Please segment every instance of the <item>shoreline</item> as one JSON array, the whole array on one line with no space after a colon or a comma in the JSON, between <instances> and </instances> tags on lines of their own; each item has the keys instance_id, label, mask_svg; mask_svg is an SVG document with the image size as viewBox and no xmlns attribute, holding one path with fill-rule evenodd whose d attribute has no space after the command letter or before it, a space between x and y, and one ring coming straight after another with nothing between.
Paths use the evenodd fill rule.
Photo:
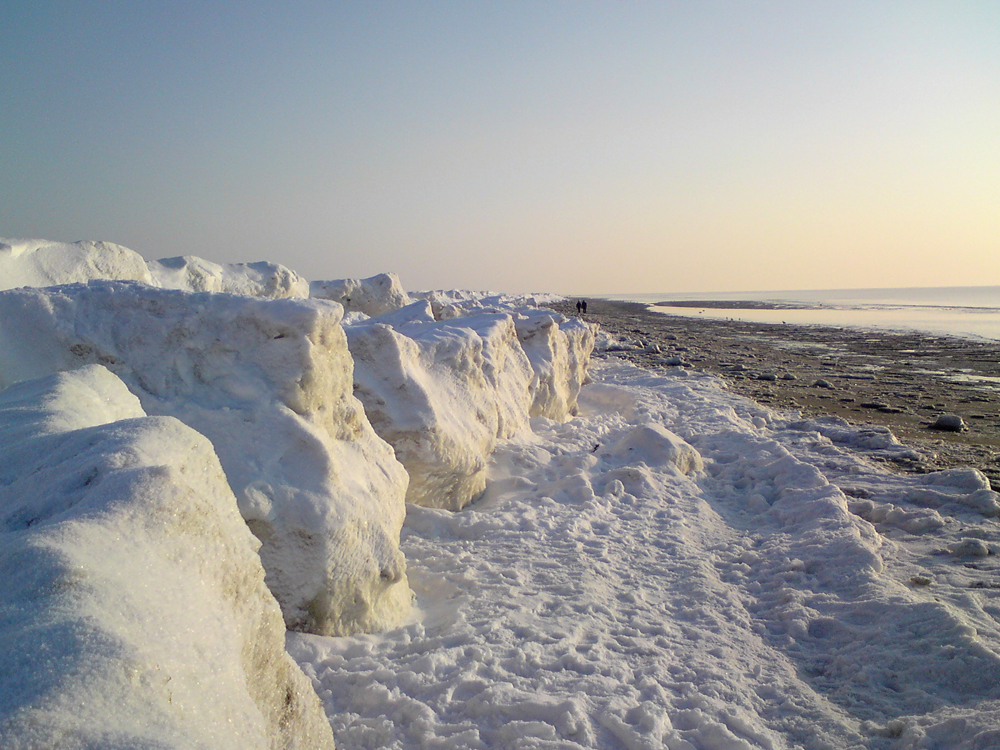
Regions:
<instances>
[{"instance_id":1,"label":"shoreline","mask_svg":"<svg viewBox=\"0 0 1000 750\"><path fill-rule=\"evenodd\" d=\"M589 298L586 318L616 337L641 342L644 347L612 353L651 369L680 367L711 374L724 380L730 390L775 410L798 411L805 417L838 416L855 425L887 426L900 441L918 450L922 458L892 462L901 471L920 473L963 466L979 469L990 479L993 490L1000 490L1000 342L971 340L913 332L876 331L839 327L761 323L667 315L646 310L647 304ZM959 433L932 428L938 415L958 414L967 427ZM576 314L573 300L548 306L570 317Z\"/></svg>"}]
</instances>

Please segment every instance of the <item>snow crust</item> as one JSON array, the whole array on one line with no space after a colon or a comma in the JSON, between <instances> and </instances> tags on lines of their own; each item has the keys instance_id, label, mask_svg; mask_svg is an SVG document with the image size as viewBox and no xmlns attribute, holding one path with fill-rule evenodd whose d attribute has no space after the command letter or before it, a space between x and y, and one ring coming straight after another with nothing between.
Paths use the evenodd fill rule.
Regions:
<instances>
[{"instance_id":1,"label":"snow crust","mask_svg":"<svg viewBox=\"0 0 1000 750\"><path fill-rule=\"evenodd\" d=\"M144 260L139 254L123 246L105 242L84 241L65 243L34 239L0 239L0 289L33 286L41 287L100 279L129 280L152 283L152 278Z\"/></svg>"},{"instance_id":2,"label":"snow crust","mask_svg":"<svg viewBox=\"0 0 1000 750\"><path fill-rule=\"evenodd\" d=\"M309 682L284 651L284 627L278 606L264 584L256 541L243 522L212 446L205 438L171 417L146 417L137 398L108 369L93 365L14 385L0 393L0 651L0 736L5 750L36 748L333 748L332 734Z\"/></svg>"},{"instance_id":3,"label":"snow crust","mask_svg":"<svg viewBox=\"0 0 1000 750\"><path fill-rule=\"evenodd\" d=\"M318 688L341 748L627 747L703 750L871 748L875 750L994 747L1000 734L1000 607L989 569L977 563L1000 550L990 508L969 498L989 490L974 469L923 475L890 475L872 460L880 451L902 449L894 438L839 423L780 414L729 393L708 376L652 373L618 361L598 362L579 398L579 416L567 422L535 418L532 433L501 442L492 455L484 498L459 514L410 505L402 537L421 619L385 634L334 640L293 633L288 647Z\"/></svg>"},{"instance_id":4,"label":"snow crust","mask_svg":"<svg viewBox=\"0 0 1000 750\"><path fill-rule=\"evenodd\" d=\"M335 301L341 304L347 312L359 312L371 317L381 315L408 305L413 301L404 289L395 273L384 273L363 279L342 279L322 281L312 281L310 285L310 297Z\"/></svg>"},{"instance_id":5,"label":"snow crust","mask_svg":"<svg viewBox=\"0 0 1000 750\"><path fill-rule=\"evenodd\" d=\"M104 364L122 378L149 414L173 415L211 440L238 500L240 513L263 544L260 551L269 587L279 601L288 627L329 635L380 629L400 623L408 615L411 597L397 540L404 515L406 475L389 445L376 436L353 392L352 362L340 322L342 309L334 303L312 300L269 300L218 294L193 294L119 282L92 282L86 285L0 291L0 386L92 363Z\"/></svg>"},{"instance_id":6,"label":"snow crust","mask_svg":"<svg viewBox=\"0 0 1000 750\"><path fill-rule=\"evenodd\" d=\"M196 292L218 292L268 298L309 298L309 282L295 272L280 264L264 262L229 264L222 265L194 256L182 256L151 261L148 265L154 285L164 288Z\"/></svg>"}]
</instances>

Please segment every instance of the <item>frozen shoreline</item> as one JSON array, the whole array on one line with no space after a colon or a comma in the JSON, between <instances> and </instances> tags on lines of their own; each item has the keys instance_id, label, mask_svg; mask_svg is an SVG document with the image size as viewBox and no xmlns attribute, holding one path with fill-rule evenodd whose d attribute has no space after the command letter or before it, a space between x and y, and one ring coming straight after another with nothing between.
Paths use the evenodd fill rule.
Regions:
<instances>
[{"instance_id":1,"label":"frozen shoreline","mask_svg":"<svg viewBox=\"0 0 1000 750\"><path fill-rule=\"evenodd\" d=\"M955 337L980 341L1000 341L1000 287L962 287L777 291L696 294L595 295L601 299L642 303L662 314L757 323L846 327L878 332L922 333L926 335Z\"/></svg>"},{"instance_id":2,"label":"frozen shoreline","mask_svg":"<svg viewBox=\"0 0 1000 750\"><path fill-rule=\"evenodd\" d=\"M189 257L160 265L185 274L180 286L243 285L259 297L180 291L122 280L2 292L6 426L27 441L4 454L5 549L57 540L72 557L54 567L58 586L35 586L39 565L7 555L7 568L29 584L14 592L20 614L4 620L19 653L44 662L54 642L35 627L51 611L108 627L128 648L110 648L104 634L67 647L64 666L44 673L49 689L24 703L14 682L0 685L1 725L47 731L78 724L76 692L88 695L87 717L98 734L117 720L124 734L153 731L141 702L153 702L181 733L226 727L197 706L215 690L232 699L210 705L252 717L237 721L264 745L272 724L290 748L333 729L339 748L494 748L726 750L984 748L1000 733L999 495L983 472L995 472L1000 346L909 334L667 318L635 305L594 300L588 316L605 330L536 306L573 312L571 301L436 291L410 303L394 276L322 282L317 288L353 307L346 320L337 301L267 298L303 294L303 283L271 263L217 267ZM354 624L285 634L279 605L317 590L307 612ZM366 621L365 582L416 598L416 607ZM242 566L188 554L220 551L197 514L224 521ZM257 593L273 647L266 651L229 573L234 569ZM156 621L175 623L172 634L120 618L122 596L143 616L149 591L157 598ZM189 653L205 640L216 643L218 671L235 670L229 689L196 670L208 662ZM337 542L316 567L288 554L314 539ZM106 672L106 690L76 676L83 656ZM280 661L294 680L283 688L260 676ZM183 593L207 580L199 567L222 573L216 592ZM183 607L170 607L155 576L175 581ZM964 432L933 432L932 420L944 410ZM403 505L404 478L419 494L420 504ZM135 711L112 697L128 681ZM70 472L46 446L65 443ZM150 543L134 544L134 523L149 531ZM85 259L114 248L79 245ZM311 681L312 692L287 658L290 653ZM54 482L52 490L33 491L40 476ZM254 646L233 652L242 632ZM95 449L81 465L81 443ZM107 513L80 513L101 502ZM338 596L357 582L360 595Z\"/></svg>"},{"instance_id":3,"label":"frozen shoreline","mask_svg":"<svg viewBox=\"0 0 1000 750\"><path fill-rule=\"evenodd\" d=\"M799 411L805 416L835 415L855 424L887 426L904 442L913 444L923 454L920 460L896 463L901 469L919 472L967 465L983 471L997 489L1000 478L1000 343L913 332L867 331L836 327L783 325L664 315L648 310L645 304L606 300L591 300L587 317L612 335L660 347L660 352L627 347L614 354L644 366L658 368L685 367L690 370L703 370L722 378L731 390L773 408ZM959 414L969 429L958 434L927 429L939 413ZM573 312L570 302L552 306L567 315ZM834 388L816 388L816 380L827 380ZM796 375L794 381L780 377L787 372ZM670 366L671 356L683 364Z\"/></svg>"}]
</instances>

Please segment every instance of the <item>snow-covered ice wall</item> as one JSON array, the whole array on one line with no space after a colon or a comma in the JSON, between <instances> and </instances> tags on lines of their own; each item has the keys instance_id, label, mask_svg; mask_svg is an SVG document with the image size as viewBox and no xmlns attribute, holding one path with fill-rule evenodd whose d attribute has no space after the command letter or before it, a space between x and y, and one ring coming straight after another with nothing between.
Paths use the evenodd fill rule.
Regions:
<instances>
[{"instance_id":1,"label":"snow-covered ice wall","mask_svg":"<svg viewBox=\"0 0 1000 750\"><path fill-rule=\"evenodd\" d=\"M218 292L268 298L279 298L288 297L305 298L309 296L309 282L290 269L282 265L268 262L242 263L221 265L193 256L182 256L150 261L148 265L154 285L164 288L196 292Z\"/></svg>"},{"instance_id":2,"label":"snow-covered ice wall","mask_svg":"<svg viewBox=\"0 0 1000 750\"><path fill-rule=\"evenodd\" d=\"M481 312L435 321L431 303L426 300L346 328L350 349L355 361L355 388L376 431L392 445L411 478L406 500L419 505L457 510L474 500L485 488L487 463L498 441L528 431L532 415L565 421L574 412L594 341L594 326L543 310L513 312Z\"/></svg>"},{"instance_id":3,"label":"snow-covered ice wall","mask_svg":"<svg viewBox=\"0 0 1000 750\"><path fill-rule=\"evenodd\" d=\"M144 260L139 254L125 247L111 243L86 241L66 243L35 239L0 239L0 289L28 286L47 286L87 281L95 279L133 280L152 284L152 278Z\"/></svg>"},{"instance_id":4,"label":"snow-covered ice wall","mask_svg":"<svg viewBox=\"0 0 1000 750\"><path fill-rule=\"evenodd\" d=\"M284 628L279 608L264 584L255 540L238 514L235 501L210 442L174 418L145 416L138 400L115 375L99 365L12 385L0 394L0 588L0 742L6 750L34 748L259 748L333 748L332 734L311 684L284 651Z\"/></svg>"},{"instance_id":5,"label":"snow-covered ice wall","mask_svg":"<svg viewBox=\"0 0 1000 750\"><path fill-rule=\"evenodd\" d=\"M310 296L339 302L348 312L360 312L370 316L378 316L410 304L412 300L402 286L398 277L392 273L384 273L364 279L343 279L320 281L312 281L310 285Z\"/></svg>"},{"instance_id":6,"label":"snow-covered ice wall","mask_svg":"<svg viewBox=\"0 0 1000 750\"><path fill-rule=\"evenodd\" d=\"M557 420L564 420L576 413L577 400L582 386L586 381L589 360L595 344L596 326L576 318L570 319L548 310L525 310L515 315L518 337L532 365L535 375L532 385L533 399L530 416L542 416Z\"/></svg>"},{"instance_id":7,"label":"snow-covered ice wall","mask_svg":"<svg viewBox=\"0 0 1000 750\"><path fill-rule=\"evenodd\" d=\"M131 280L158 287L195 292L219 292L266 298L309 298L309 282L295 272L280 264L263 262L228 264L222 265L195 256L181 256L146 262L141 255L126 247L106 242L83 241L67 243L36 239L0 239L0 289L15 288L23 286L43 287L99 280Z\"/></svg>"},{"instance_id":8,"label":"snow-covered ice wall","mask_svg":"<svg viewBox=\"0 0 1000 750\"><path fill-rule=\"evenodd\" d=\"M410 297L415 300L425 300L430 303L435 319L442 320L485 312L519 312L529 308L537 308L566 299L560 295L548 293L516 294L509 294L486 291L460 290L432 290L430 291L409 291Z\"/></svg>"},{"instance_id":9,"label":"snow-covered ice wall","mask_svg":"<svg viewBox=\"0 0 1000 750\"><path fill-rule=\"evenodd\" d=\"M408 614L411 598L398 541L405 510L406 475L389 446L374 433L353 391L352 362L340 322L343 308L330 302L292 299L268 300L209 293L194 294L120 282L93 282L46 289L23 289L0 292L0 385L93 363L104 364L123 379L148 413L173 415L211 439L238 500L241 513L259 539L269 587L279 601L288 627L327 635L376 630L395 625Z\"/></svg>"},{"instance_id":10,"label":"snow-covered ice wall","mask_svg":"<svg viewBox=\"0 0 1000 750\"><path fill-rule=\"evenodd\" d=\"M411 478L406 499L415 504L459 510L485 489L487 460L500 439L528 430L532 369L519 343L511 316L504 314L485 314L454 321L434 322L427 302L418 302L395 313L347 328L350 349L355 361L356 395L360 398L375 430L392 445Z\"/></svg>"}]
</instances>

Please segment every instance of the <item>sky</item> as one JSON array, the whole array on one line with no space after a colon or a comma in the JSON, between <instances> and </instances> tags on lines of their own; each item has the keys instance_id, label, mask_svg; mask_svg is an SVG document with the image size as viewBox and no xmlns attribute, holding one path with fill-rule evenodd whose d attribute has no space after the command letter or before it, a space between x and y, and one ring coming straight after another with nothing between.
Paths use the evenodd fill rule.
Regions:
<instances>
[{"instance_id":1,"label":"sky","mask_svg":"<svg viewBox=\"0 0 1000 750\"><path fill-rule=\"evenodd\" d=\"M151 259L192 254L220 263L266 260L283 263L311 279L361 277L394 270L408 289L465 288L515 292L632 293L976 285L1000 285L1000 2L715 1L306 2L0 0L0 102L0 237L116 241Z\"/></svg>"}]
</instances>

